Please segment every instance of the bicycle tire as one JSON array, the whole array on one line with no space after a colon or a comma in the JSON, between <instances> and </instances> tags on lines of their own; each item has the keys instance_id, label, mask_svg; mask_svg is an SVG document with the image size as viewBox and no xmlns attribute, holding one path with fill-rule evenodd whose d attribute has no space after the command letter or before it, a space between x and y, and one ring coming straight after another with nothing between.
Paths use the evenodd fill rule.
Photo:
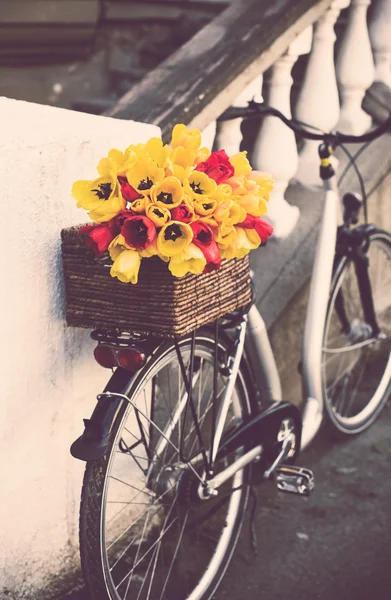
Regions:
<instances>
[{"instance_id":1,"label":"bicycle tire","mask_svg":"<svg viewBox=\"0 0 391 600\"><path fill-rule=\"evenodd\" d=\"M325 411L331 432L338 437L344 437L360 433L371 425L384 407L391 392L391 236L388 232L374 228L369 235L369 273L376 316L381 332L387 337L371 342L370 328L365 322L363 314L353 260L345 256L340 259L335 269L325 323L322 352L322 382ZM341 308L337 309L337 302L342 303L349 323L349 331L341 325Z\"/></svg>"},{"instance_id":2,"label":"bicycle tire","mask_svg":"<svg viewBox=\"0 0 391 600\"><path fill-rule=\"evenodd\" d=\"M174 552L174 561L169 568L164 563L164 551L169 554L169 540L164 541L166 547L160 551L155 549L152 554L158 556L151 569L151 557L149 564L132 573L130 587L124 582L118 586L118 581L124 574L117 568L133 559L136 566L143 540L154 536L154 526L144 524L142 534L135 532L141 540L137 551L135 542L130 545L120 561L114 568L105 546L108 537L107 528L107 509L113 469L119 445L132 412L129 406L123 406L117 419L115 439L107 454L99 460L87 463L83 484L80 515L80 545L83 574L89 593L94 600L119 600L148 597L148 599L205 600L211 597L225 573L239 537L249 493L250 483L250 466L240 471L227 483L228 491L220 489L216 499L196 502L191 506L192 518L179 535L182 547ZM130 397L137 399L155 377L154 385L169 364L175 373L177 356L173 345L168 345L160 351L143 370L127 392ZM238 376L231 406L236 422L248 416L251 410L251 395L248 380L241 369ZM196 336L195 356L207 363L212 362L214 339L207 332ZM215 522L211 524L212 519L223 524L222 533L210 560L202 556L211 542L206 536L214 532ZM226 492L228 500L224 500L228 510L220 509L202 524L203 506L211 503L209 511L220 504ZM161 557L165 571L169 570L170 581L166 579L162 588L160 578L154 583L148 575L148 569L156 577L161 578ZM179 344L184 357L190 352L190 339L185 339ZM157 464L164 453L157 451L159 443L152 445L158 459L152 458ZM162 462L172 465L174 461L170 458L166 449ZM182 509L179 504L178 493L174 501L175 509L179 515ZM152 394L154 398L154 419L159 419L155 397L157 390ZM116 561L124 548L118 542L118 549L114 555ZM207 420L208 409L203 414L202 428ZM226 344L219 340L219 348L225 352ZM169 528L163 525L163 541ZM227 379L220 376L222 390ZM126 537L128 542L131 531L128 526ZM171 423L175 422L175 415L171 413ZM154 489L149 481L148 493ZM202 402L198 401L198 408L203 408ZM174 425L173 433L181 427ZM161 475L157 475L154 480L158 482ZM166 473L162 467L159 474ZM182 394L178 387L178 398ZM176 565L179 555L181 563ZM149 515L149 508L143 510ZM158 547L163 546L158 539ZM199 568L200 573L192 573ZM179 424L182 416L179 412ZM145 572L142 580L142 568Z\"/></svg>"}]
</instances>

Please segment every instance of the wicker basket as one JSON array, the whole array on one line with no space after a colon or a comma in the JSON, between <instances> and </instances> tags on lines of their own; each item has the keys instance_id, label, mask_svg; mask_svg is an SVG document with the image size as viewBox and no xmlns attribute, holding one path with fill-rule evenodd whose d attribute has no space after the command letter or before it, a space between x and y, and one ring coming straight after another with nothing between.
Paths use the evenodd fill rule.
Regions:
<instances>
[{"instance_id":1,"label":"wicker basket","mask_svg":"<svg viewBox=\"0 0 391 600\"><path fill-rule=\"evenodd\" d=\"M189 274L179 279L172 276L164 262L157 258L142 259L137 285L121 282L110 276L109 268L97 262L84 240L86 236L79 234L79 228L70 228L62 231L62 251L65 281L66 299L66 318L69 325L88 328L117 329L168 338L184 335L207 323L211 322L225 314L251 302L251 292L248 256L242 259L224 260L220 269L207 274L195 275Z\"/></svg>"}]
</instances>

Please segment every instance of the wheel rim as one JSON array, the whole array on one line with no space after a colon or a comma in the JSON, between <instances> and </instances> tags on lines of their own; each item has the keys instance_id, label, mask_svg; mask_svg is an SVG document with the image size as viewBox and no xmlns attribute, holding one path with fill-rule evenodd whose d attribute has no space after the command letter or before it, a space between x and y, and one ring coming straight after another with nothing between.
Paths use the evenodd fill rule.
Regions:
<instances>
[{"instance_id":1,"label":"wheel rim","mask_svg":"<svg viewBox=\"0 0 391 600\"><path fill-rule=\"evenodd\" d=\"M384 403L391 376L391 249L388 239L379 234L371 238L368 253L370 263L369 274L372 288L375 311L379 327L385 338L374 342L370 330L364 321L353 263L345 259L339 270L340 276L334 289L330 301L330 307L326 324L322 357L323 385L326 407L332 420L339 428L356 432L368 425L376 416ZM336 311L336 296L342 291L345 308L351 328L348 334L342 331L341 322Z\"/></svg>"},{"instance_id":2,"label":"wheel rim","mask_svg":"<svg viewBox=\"0 0 391 600\"><path fill-rule=\"evenodd\" d=\"M224 561L228 561L234 546L233 540L242 503L246 493L245 489L231 490L243 485L245 474L240 470L221 492L227 494L228 499L222 508L218 509L220 498L205 502L194 499L202 464L197 447L198 442L191 417L184 418L184 385L178 376L177 355L169 351L150 372L147 381L141 382L133 398L143 406L137 418L131 408L127 412L127 418L114 443L107 470L102 502L101 539L103 566L110 597L120 600L127 598L154 599L176 598L194 600L202 597L216 581ZM196 353L197 368L193 379L194 399L199 416L202 434L206 436L209 429L211 406L210 378L213 372L213 357L210 349L198 345ZM189 455L195 454L193 470L179 467L178 453L167 440L179 449L179 439L185 439L184 449ZM233 396L227 427L242 418L243 409L237 389ZM147 445L153 449L153 455L148 460L146 446L141 443L132 450L132 456L124 451L137 441L132 435L140 438L140 422L145 436L150 435ZM154 420L160 429L151 426L145 418L153 405ZM222 393L225 379L219 376L218 385L218 398ZM194 557L187 556L185 551L191 539ZM184 361L188 361L189 351L183 352ZM168 472L166 467L174 467L174 474ZM214 509L217 513L207 517Z\"/></svg>"}]
</instances>

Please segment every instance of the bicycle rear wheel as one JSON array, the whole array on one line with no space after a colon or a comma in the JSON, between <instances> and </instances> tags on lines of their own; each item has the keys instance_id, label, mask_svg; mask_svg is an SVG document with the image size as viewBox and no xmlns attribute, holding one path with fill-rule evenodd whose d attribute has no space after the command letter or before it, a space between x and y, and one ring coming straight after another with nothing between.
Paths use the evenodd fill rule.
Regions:
<instances>
[{"instance_id":1,"label":"bicycle rear wheel","mask_svg":"<svg viewBox=\"0 0 391 600\"><path fill-rule=\"evenodd\" d=\"M87 464L82 493L80 524L80 542L83 572L91 596L96 600L196 600L210 598L224 574L238 539L249 492L249 467L239 471L220 488L218 497L202 500L198 496L199 477L203 472L202 447L190 412L186 410L186 394L175 347L171 345L161 350L126 393L138 407L139 412L127 404L118 419L116 435L110 451L102 459ZM208 333L196 337L193 379L193 397L205 450L210 449L214 362L214 340ZM224 430L230 429L250 414L250 395L243 373L239 372ZM227 378L219 372L217 380L217 408L226 386ZM185 364L189 363L191 344L189 339L181 342L180 349ZM243 450L216 465L217 472L239 455ZM182 461L183 456L192 458L191 467ZM219 341L219 353L225 354L226 347Z\"/></svg>"},{"instance_id":2,"label":"bicycle rear wheel","mask_svg":"<svg viewBox=\"0 0 391 600\"><path fill-rule=\"evenodd\" d=\"M372 328L365 322L356 275L354 262L348 257L343 257L336 270L332 285L325 326L322 356L322 371L324 402L326 413L335 432L344 435L356 434L366 429L376 418L384 406L390 394L391 366L391 235L383 230L374 230L370 233L368 250L369 274L376 317L382 336L375 339L372 333Z\"/></svg>"}]
</instances>

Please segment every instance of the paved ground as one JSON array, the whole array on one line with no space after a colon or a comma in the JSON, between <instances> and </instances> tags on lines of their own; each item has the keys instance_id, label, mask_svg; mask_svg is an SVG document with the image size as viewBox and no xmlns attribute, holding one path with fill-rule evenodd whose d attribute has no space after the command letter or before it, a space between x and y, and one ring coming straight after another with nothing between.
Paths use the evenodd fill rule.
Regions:
<instances>
[{"instance_id":1,"label":"paved ground","mask_svg":"<svg viewBox=\"0 0 391 600\"><path fill-rule=\"evenodd\" d=\"M317 480L316 489L310 499L298 498L276 492L272 486L267 484L258 488L259 507L256 518L258 553L255 557L250 548L248 523L245 524L240 543L228 572L214 599L223 600L391 600L391 404L389 404L382 417L369 431L346 443L330 443L322 433L307 452L303 453L301 463L314 469ZM61 600L89 600L86 591L80 590L62 598Z\"/></svg>"}]
</instances>

